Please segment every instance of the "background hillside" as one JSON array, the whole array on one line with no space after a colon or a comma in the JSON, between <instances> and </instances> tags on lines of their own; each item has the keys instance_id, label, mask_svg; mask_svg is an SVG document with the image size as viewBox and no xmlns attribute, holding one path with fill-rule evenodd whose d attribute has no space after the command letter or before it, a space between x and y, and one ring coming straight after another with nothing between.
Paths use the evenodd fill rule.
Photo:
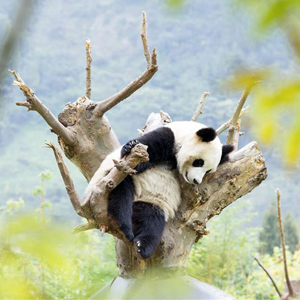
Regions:
<instances>
[{"instance_id":1,"label":"background hillside","mask_svg":"<svg viewBox=\"0 0 300 300\"><path fill-rule=\"evenodd\" d=\"M255 30L253 17L250 12L230 1L205 0L188 2L180 11L173 11L160 0L137 1L63 1L55 0L51 1L38 1L32 14L29 26L23 33L9 66L19 72L26 83L32 87L39 98L57 115L67 102L72 102L85 93L85 40L88 36L92 42L92 99L96 101L106 98L125 86L146 68L140 36L142 10L147 12L149 45L157 47L159 71L149 83L128 99L108 113L111 124L122 142L137 136L137 128L142 128L149 114L163 109L169 113L173 120L187 120L191 118L201 94L205 91L211 92L199 122L218 127L229 119L240 94L226 90L225 83L240 67L255 68L270 66L287 75L297 71L285 37L280 31L268 32L267 36L259 35ZM73 221L77 218L68 200L51 151L42 147L45 139L55 141L56 139L40 116L33 112L27 113L25 108L15 106L14 101L24 101L21 92L12 85L13 78L7 75L1 87L0 154L0 203L21 197L30 205L36 208L38 200L32 201L32 191L39 182L38 174L45 169L51 170L55 175L47 187L47 198L54 204L52 213L57 218ZM276 149L262 148L267 161L269 178L242 201L247 201L246 210L254 209L257 214L253 221L254 225L261 225L263 213L275 199L274 188L281 188L284 213L290 211L297 219L300 227L299 208L300 181L299 173L284 170L281 164L281 153ZM6 1L0 6L0 38L4 37L12 19L16 1ZM74 166L67 162L79 193L83 193L86 183L84 178ZM243 122L245 134L241 139L240 147L257 138L251 134L251 120L247 117ZM279 133L284 135L284 127ZM226 136L220 136L224 142ZM252 105L250 96L248 104Z\"/></svg>"}]
</instances>

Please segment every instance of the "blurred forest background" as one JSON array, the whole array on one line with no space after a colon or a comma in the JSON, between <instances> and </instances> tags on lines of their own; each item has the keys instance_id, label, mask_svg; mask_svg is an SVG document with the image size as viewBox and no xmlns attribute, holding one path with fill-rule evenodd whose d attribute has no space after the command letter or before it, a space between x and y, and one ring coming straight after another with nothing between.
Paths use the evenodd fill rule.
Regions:
<instances>
[{"instance_id":1,"label":"blurred forest background","mask_svg":"<svg viewBox=\"0 0 300 300\"><path fill-rule=\"evenodd\" d=\"M228 89L227 81L233 78L236 71L243 69L266 69L279 70L284 79L299 73L299 67L287 37L280 28L275 27L263 32L257 28L256 14L246 6L232 0L224 1L213 0L189 1L178 7L171 6L165 1L154 0L140 1L103 0L99 1L35 1L27 26L22 32L10 60L5 62L6 66L17 71L56 116L67 102L73 102L85 93L85 39L90 37L92 44L92 100L99 101L113 94L125 86L146 68L140 36L142 10L147 12L149 45L157 47L159 70L152 80L128 99L107 113L113 128L123 143L137 135L137 129L143 127L149 114L161 110L168 112L173 120L190 120L203 92L207 90L211 94L198 121L217 128L230 118L242 91ZM278 232L274 207L276 199L274 191L277 187L281 189L283 214L292 237L287 236L291 269L299 279L300 250L299 245L300 211L299 207L300 183L299 169L296 161L293 170L284 168L281 149L260 144L268 166L268 178L250 194L235 203L210 225L211 236L202 239L192 253L189 269L192 275L226 290L239 298L273 299L275 292L263 273L255 264L251 255L257 252L264 254L263 259L283 285ZM56 141L56 137L37 113L15 106L15 101L23 101L23 96L17 87L12 86L13 78L8 73L1 82L0 125L0 202L3 216L12 216L18 211L46 210L47 219L51 217L55 224L64 221L69 231L81 221L70 204L52 152L42 147L45 140ZM37 270L32 276L32 285L41 287L34 296L42 295L53 299L53 285L59 293L56 298L90 295L116 274L112 241L109 237L99 240L98 233L84 233L79 237L74 237L88 255L89 259L80 259L82 253L74 252L70 264L76 262L81 285L75 288L76 284L65 281L61 284L55 270L47 277L36 276L44 269L36 262ZM20 1L2 1L0 8L0 41L4 41ZM252 126L255 119L245 116L242 121L242 130L246 134L240 138L240 147L257 138ZM87 183L78 170L66 160L78 192L82 195ZM286 128L278 126L276 135L280 141L282 135L286 135ZM220 139L225 143L226 135L222 134ZM251 111L251 93L248 102Z\"/></svg>"}]
</instances>

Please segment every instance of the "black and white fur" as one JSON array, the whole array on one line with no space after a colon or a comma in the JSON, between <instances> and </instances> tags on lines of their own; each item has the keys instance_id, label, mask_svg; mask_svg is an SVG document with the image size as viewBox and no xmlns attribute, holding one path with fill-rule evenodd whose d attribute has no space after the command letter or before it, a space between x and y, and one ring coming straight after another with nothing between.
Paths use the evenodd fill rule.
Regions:
<instances>
[{"instance_id":1,"label":"black and white fur","mask_svg":"<svg viewBox=\"0 0 300 300\"><path fill-rule=\"evenodd\" d=\"M128 176L110 193L108 203L108 214L117 222L119 227L129 241L134 243L143 259L152 255L161 240L165 224L168 219L174 217L181 200L181 193L179 183L175 173L176 168L188 183L195 184L200 184L205 174L216 171L218 165L228 159L228 155L234 148L230 145L222 145L214 129L209 128L202 124L194 122L173 122L165 126L161 127L127 143L122 147L106 157L97 172L97 178L103 178L114 165L113 159L119 159L128 154L137 143L148 145L149 162L141 163L136 167L137 175ZM91 186L95 183L92 177Z\"/></svg>"}]
</instances>

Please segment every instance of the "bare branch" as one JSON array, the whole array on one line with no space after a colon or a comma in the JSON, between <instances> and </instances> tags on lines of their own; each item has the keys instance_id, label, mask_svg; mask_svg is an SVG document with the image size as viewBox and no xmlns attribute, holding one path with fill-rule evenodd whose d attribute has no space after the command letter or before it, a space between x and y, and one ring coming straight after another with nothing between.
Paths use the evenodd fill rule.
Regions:
<instances>
[{"instance_id":1,"label":"bare branch","mask_svg":"<svg viewBox=\"0 0 300 300\"><path fill-rule=\"evenodd\" d=\"M228 128L229 128L230 125L232 121L232 118L226 122L222 125L216 130L217 134L219 135L223 132ZM239 116L240 119L248 110L249 108L249 106L248 106L243 109L242 110Z\"/></svg>"},{"instance_id":2,"label":"bare branch","mask_svg":"<svg viewBox=\"0 0 300 300\"><path fill-rule=\"evenodd\" d=\"M63 160L61 152L58 149L52 142L48 141L45 142L46 147L50 148L53 150L57 164L61 174L63 180L65 184L66 190L67 192L74 209L79 216L84 217L88 219L91 219L91 215L87 212L82 209L80 205L80 200L79 196L76 191L75 188L73 181L67 168Z\"/></svg>"},{"instance_id":3,"label":"bare branch","mask_svg":"<svg viewBox=\"0 0 300 300\"><path fill-rule=\"evenodd\" d=\"M277 286L275 282L270 274L264 267L256 257L253 257L261 268L262 268L267 275L271 281L273 285L276 290L276 291L280 298L281 298L282 295Z\"/></svg>"},{"instance_id":4,"label":"bare branch","mask_svg":"<svg viewBox=\"0 0 300 300\"><path fill-rule=\"evenodd\" d=\"M236 152L237 148L238 150L238 146L240 134L241 123L241 119L239 117L237 124L236 123L235 135L233 141L233 143L232 143Z\"/></svg>"},{"instance_id":5,"label":"bare branch","mask_svg":"<svg viewBox=\"0 0 300 300\"><path fill-rule=\"evenodd\" d=\"M87 62L86 73L86 97L90 99L91 99L91 65L92 61L91 52L91 43L90 39L87 39L86 42L86 58Z\"/></svg>"},{"instance_id":6,"label":"bare branch","mask_svg":"<svg viewBox=\"0 0 300 300\"><path fill-rule=\"evenodd\" d=\"M279 189L276 190L277 196L277 204L278 218L280 233L281 242L282 250L283 255L284 269L286 280L287 285L289 293L289 296L293 297L294 295L293 289L289 278L287 262L286 256L285 245L285 240L283 227L281 213L281 204L280 199L281 197Z\"/></svg>"},{"instance_id":7,"label":"bare branch","mask_svg":"<svg viewBox=\"0 0 300 300\"><path fill-rule=\"evenodd\" d=\"M226 143L226 144L230 144L233 142L235 129L237 123L242 109L247 98L250 93L251 89L252 89L253 85L249 85L251 86L246 87L242 94L240 99L234 112L229 129L227 138Z\"/></svg>"},{"instance_id":8,"label":"bare branch","mask_svg":"<svg viewBox=\"0 0 300 300\"><path fill-rule=\"evenodd\" d=\"M27 104L24 102L17 102L16 105L20 106L24 106L28 108L28 110L33 110L37 111L52 129L58 135L68 144L70 145L74 143L74 137L71 131L60 123L51 112L38 98L30 87L26 85L20 76L13 70L8 70L14 75L15 79L13 84L18 86L23 93L26 98Z\"/></svg>"},{"instance_id":9,"label":"bare branch","mask_svg":"<svg viewBox=\"0 0 300 300\"><path fill-rule=\"evenodd\" d=\"M143 44L144 53L147 63L147 67L149 67L151 63L150 58L150 53L147 38L146 31L147 27L146 20L146 16L145 12L143 12L142 27L141 36Z\"/></svg>"},{"instance_id":10,"label":"bare branch","mask_svg":"<svg viewBox=\"0 0 300 300\"><path fill-rule=\"evenodd\" d=\"M156 50L154 48L150 59L148 44L146 34L146 23L145 14L143 14L142 31L142 39L144 50L145 55L147 63L147 68L138 78L134 80L130 83L124 88L120 91L114 95L102 101L98 102L98 103L94 111L94 115L101 118L104 114L106 112L119 103L123 100L127 98L137 90L147 83L153 76L158 70Z\"/></svg>"},{"instance_id":11,"label":"bare branch","mask_svg":"<svg viewBox=\"0 0 300 300\"><path fill-rule=\"evenodd\" d=\"M210 94L209 92L204 92L201 97L197 108L191 120L192 121L196 121L200 115L201 113L202 115L202 110L207 96L211 95Z\"/></svg>"}]
</instances>

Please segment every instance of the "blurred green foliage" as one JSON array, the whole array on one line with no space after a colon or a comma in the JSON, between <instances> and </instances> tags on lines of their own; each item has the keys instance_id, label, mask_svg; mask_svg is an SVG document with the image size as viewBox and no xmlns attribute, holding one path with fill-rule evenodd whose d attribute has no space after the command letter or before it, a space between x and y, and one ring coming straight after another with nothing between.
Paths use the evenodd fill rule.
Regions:
<instances>
[{"instance_id":1,"label":"blurred green foliage","mask_svg":"<svg viewBox=\"0 0 300 300\"><path fill-rule=\"evenodd\" d=\"M244 207L250 203L243 203L224 210L221 215L210 221L208 229L211 233L195 244L190 255L188 267L189 274L194 276L225 291L239 299L277 299L278 296L267 276L254 260L252 256L256 254L260 244L257 237L258 233L258 228L250 228L246 226L253 216L245 213ZM283 291L284 276L281 250L276 246L273 255L259 255L260 259L265 267L268 269L278 285ZM299 249L293 254L288 251L288 262L290 274L290 278L295 279L300 278L300 251ZM237 215L242 216L237 219Z\"/></svg>"},{"instance_id":2,"label":"blurred green foliage","mask_svg":"<svg viewBox=\"0 0 300 300\"><path fill-rule=\"evenodd\" d=\"M79 235L71 235L69 227L65 224L52 221L40 226L40 218L36 214L16 215L9 219L2 214L1 220L0 239L0 299L84 299L93 294L117 274L114 256L114 247L112 237L99 238L99 234L95 232L83 233Z\"/></svg>"},{"instance_id":3,"label":"blurred green foliage","mask_svg":"<svg viewBox=\"0 0 300 300\"><path fill-rule=\"evenodd\" d=\"M252 110L253 124L256 134L262 141L269 145L273 144L282 150L283 159L286 165L293 168L300 162L300 79L298 75L293 73L287 74L281 69L276 68L272 73L268 79L261 83L253 90L253 108ZM296 0L270 0L266 1L246 0L239 0L240 3L247 4L257 19L256 23L259 30L264 32L272 26L283 30L288 41L295 54L294 62L299 64L300 52L300 25L299 21L300 11L300 1ZM236 78L237 83L244 82L247 76L242 76L242 81L237 74ZM248 74L248 83L250 83L253 77L253 71ZM254 73L259 73L262 71L254 71Z\"/></svg>"},{"instance_id":4,"label":"blurred green foliage","mask_svg":"<svg viewBox=\"0 0 300 300\"><path fill-rule=\"evenodd\" d=\"M117 270L113 238L109 234L101 238L98 231L85 232L75 235L70 234L71 228L68 224L49 219L42 227L40 214L24 214L24 200L15 201L11 200L7 202L6 206L1 207L0 224L0 299L85 299L93 294L103 286L117 276ZM256 253L259 245L257 228L246 227L247 223L251 221L253 214L245 213L245 206L250 205L248 201L225 210L221 215L209 222L209 229L211 233L195 244L191 253L188 268L189 274L232 294L238 299L276 299L276 295L271 284L264 273L253 260L252 255ZM263 263L274 276L282 288L283 279L283 271L281 253L276 247L273 255L259 256ZM300 250L298 249L293 255L288 251L289 266L292 279L300 277ZM144 293L146 288L153 289L152 282L143 285ZM178 294L183 292L178 285ZM237 218L236 215L243 215L243 218ZM173 295L176 290L172 289Z\"/></svg>"}]
</instances>

